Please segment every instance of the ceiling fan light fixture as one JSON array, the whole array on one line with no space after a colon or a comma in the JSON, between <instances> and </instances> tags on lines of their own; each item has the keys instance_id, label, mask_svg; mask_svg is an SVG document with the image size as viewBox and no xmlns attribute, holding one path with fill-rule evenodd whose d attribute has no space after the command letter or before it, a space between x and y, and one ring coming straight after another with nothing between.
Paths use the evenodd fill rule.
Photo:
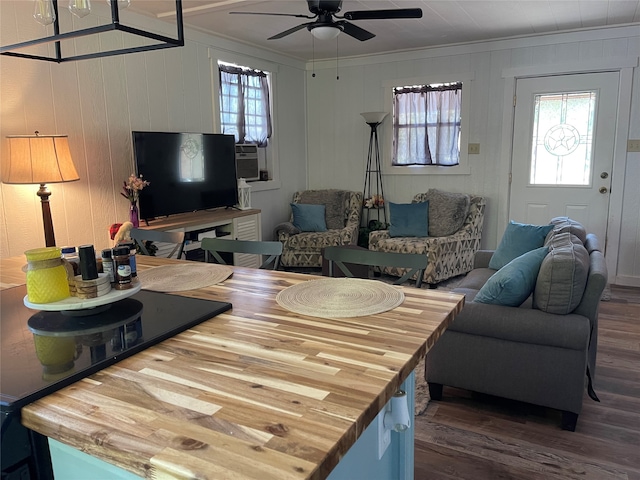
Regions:
<instances>
[{"instance_id":1,"label":"ceiling fan light fixture","mask_svg":"<svg viewBox=\"0 0 640 480\"><path fill-rule=\"evenodd\" d=\"M312 35L319 40L330 40L336 38L342 30L337 26L316 26L310 30Z\"/></svg>"}]
</instances>

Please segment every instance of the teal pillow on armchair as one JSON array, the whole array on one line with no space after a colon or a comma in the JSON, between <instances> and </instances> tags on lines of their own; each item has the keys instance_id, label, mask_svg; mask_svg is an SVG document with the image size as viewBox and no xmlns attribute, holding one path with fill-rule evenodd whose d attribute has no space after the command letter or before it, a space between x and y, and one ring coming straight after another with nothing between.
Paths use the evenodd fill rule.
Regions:
<instances>
[{"instance_id":1,"label":"teal pillow on armchair","mask_svg":"<svg viewBox=\"0 0 640 480\"><path fill-rule=\"evenodd\" d=\"M428 237L428 214L429 202L424 202L405 204L397 204L389 202L389 208L390 218L389 237Z\"/></svg>"},{"instance_id":2,"label":"teal pillow on armchair","mask_svg":"<svg viewBox=\"0 0 640 480\"><path fill-rule=\"evenodd\" d=\"M293 225L301 231L304 232L322 232L327 231L325 216L325 205L303 204L291 203L293 218Z\"/></svg>"}]
</instances>

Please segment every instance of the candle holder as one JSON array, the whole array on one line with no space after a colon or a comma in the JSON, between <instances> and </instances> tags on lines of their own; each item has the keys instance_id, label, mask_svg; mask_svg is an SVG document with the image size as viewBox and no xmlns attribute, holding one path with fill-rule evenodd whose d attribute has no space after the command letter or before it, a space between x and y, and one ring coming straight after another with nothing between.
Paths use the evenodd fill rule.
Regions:
<instances>
[{"instance_id":1,"label":"candle holder","mask_svg":"<svg viewBox=\"0 0 640 480\"><path fill-rule=\"evenodd\" d=\"M251 209L251 187L243 177L238 180L238 208L241 210L246 210Z\"/></svg>"}]
</instances>

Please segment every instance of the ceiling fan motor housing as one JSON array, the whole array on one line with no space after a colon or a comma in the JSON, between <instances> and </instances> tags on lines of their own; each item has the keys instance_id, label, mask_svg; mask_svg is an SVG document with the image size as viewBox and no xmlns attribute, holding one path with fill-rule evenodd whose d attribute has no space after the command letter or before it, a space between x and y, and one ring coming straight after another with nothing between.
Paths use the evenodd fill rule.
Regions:
<instances>
[{"instance_id":1,"label":"ceiling fan motor housing","mask_svg":"<svg viewBox=\"0 0 640 480\"><path fill-rule=\"evenodd\" d=\"M342 0L307 0L308 6L311 13L318 15L329 14L329 15L337 13L341 10Z\"/></svg>"}]
</instances>

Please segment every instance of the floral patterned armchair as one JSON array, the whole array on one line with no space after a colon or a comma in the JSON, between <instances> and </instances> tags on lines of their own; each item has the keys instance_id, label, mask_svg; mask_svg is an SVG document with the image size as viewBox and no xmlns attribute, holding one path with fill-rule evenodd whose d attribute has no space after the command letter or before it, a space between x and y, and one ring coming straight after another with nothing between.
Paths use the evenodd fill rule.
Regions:
<instances>
[{"instance_id":1,"label":"floral patterned armchair","mask_svg":"<svg viewBox=\"0 0 640 480\"><path fill-rule=\"evenodd\" d=\"M292 203L325 205L325 215L327 230L323 232L302 232L293 225L293 216L290 222L283 223L275 227L275 238L283 243L283 251L281 257L281 265L285 267L321 267L322 263L321 250L327 246L353 245L357 243L362 203L362 194L358 192L330 189L326 190L311 190L295 192Z\"/></svg>"},{"instance_id":2,"label":"floral patterned armchair","mask_svg":"<svg viewBox=\"0 0 640 480\"><path fill-rule=\"evenodd\" d=\"M442 192L431 188L430 192L417 194L412 203L429 201L429 237L390 237L388 230L372 231L369 236L369 249L374 251L424 254L428 256L428 265L424 272L423 283L434 285L449 278L467 273L472 270L475 253L480 247L486 200L479 196ZM463 214L453 208L448 208L448 204L457 203L463 197L467 197L466 206ZM404 269L385 267L384 273L395 276L403 276ZM447 229L449 225L454 223L450 216L455 217L456 226L453 233L442 234L442 228ZM440 233L432 231L431 222L441 224Z\"/></svg>"}]
</instances>

